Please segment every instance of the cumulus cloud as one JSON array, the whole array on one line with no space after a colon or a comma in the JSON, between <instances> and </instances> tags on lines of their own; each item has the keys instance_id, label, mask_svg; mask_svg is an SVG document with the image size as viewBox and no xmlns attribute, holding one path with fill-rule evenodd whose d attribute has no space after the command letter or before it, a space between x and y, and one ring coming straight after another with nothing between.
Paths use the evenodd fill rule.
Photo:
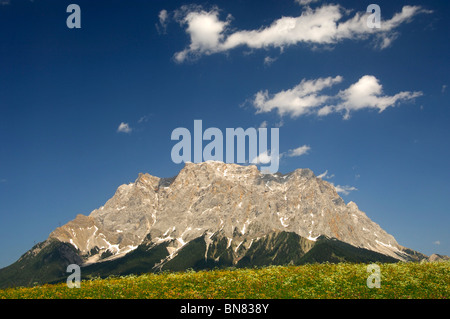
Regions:
<instances>
[{"instance_id":1,"label":"cumulus cloud","mask_svg":"<svg viewBox=\"0 0 450 319\"><path fill-rule=\"evenodd\" d=\"M287 152L286 156L291 157L298 157L306 154L310 151L311 147L307 145L304 145L297 148L293 149L292 149Z\"/></svg>"},{"instance_id":2,"label":"cumulus cloud","mask_svg":"<svg viewBox=\"0 0 450 319\"><path fill-rule=\"evenodd\" d=\"M186 26L186 31L190 36L191 43L187 48L182 51L176 53L174 56L175 61L182 62L188 58L194 58L203 54L207 55L218 51L224 38L224 32L230 21L231 16L225 21L221 21L219 18L219 9L215 7L208 11L199 6L189 5L191 6L184 6L175 12L175 18L182 26Z\"/></svg>"},{"instance_id":3,"label":"cumulus cloud","mask_svg":"<svg viewBox=\"0 0 450 319\"><path fill-rule=\"evenodd\" d=\"M318 93L324 89L342 81L341 75L336 77L321 78L314 80L307 80L303 79L300 83L293 88L279 92L270 96L267 90L258 92L255 96L253 103L258 113L269 112L276 108L280 116L288 114L294 117L313 112L315 108L324 104L330 97L325 95L319 95Z\"/></svg>"},{"instance_id":4,"label":"cumulus cloud","mask_svg":"<svg viewBox=\"0 0 450 319\"><path fill-rule=\"evenodd\" d=\"M400 12L395 14L391 19L381 21L381 28L368 28L367 19L370 14L365 11L355 13L353 17L349 17L349 10L334 4L325 4L317 8L313 9L308 6L304 7L302 13L295 17L282 17L274 21L270 25L251 30L237 30L231 27L232 16L228 15L225 20L221 20L219 16L220 11L217 7L207 10L200 6L194 5L184 6L174 12L174 16L190 37L190 44L183 50L175 53L174 58L179 63L205 55L228 51L242 46L253 49L278 48L282 49L286 47L303 43L316 47L320 45L333 45L344 40L363 40L372 36L375 40L375 46L381 49L387 48L398 36L397 28L404 23L410 22L414 16L420 13L430 13L419 6L404 6ZM308 0L297 0L299 4L306 5L314 1Z\"/></svg>"},{"instance_id":5,"label":"cumulus cloud","mask_svg":"<svg viewBox=\"0 0 450 319\"><path fill-rule=\"evenodd\" d=\"M365 108L371 108L378 109L380 113L385 110L387 107L394 106L399 102L413 99L422 95L422 92L401 92L391 96L383 95L382 85L379 83L378 79L373 76L365 75L347 89L339 93L339 98L343 101L335 106L336 111L340 111L345 110L345 118L348 118L351 111L356 111Z\"/></svg>"},{"instance_id":6,"label":"cumulus cloud","mask_svg":"<svg viewBox=\"0 0 450 319\"><path fill-rule=\"evenodd\" d=\"M268 90L256 92L252 103L256 109L256 113L261 113L270 112L276 110L280 116L288 115L293 118L303 115L312 114L320 116L325 116L337 112L344 113L344 119L348 119L351 112L357 111L363 109L376 109L381 113L387 108L423 95L421 91L415 92L404 91L391 96L384 94L382 86L376 77L369 75L365 75L356 82L346 89L334 95L323 94L323 90L328 89L344 80L341 76L322 78L311 80L304 79L292 89L284 90L274 94L269 94Z\"/></svg>"},{"instance_id":7,"label":"cumulus cloud","mask_svg":"<svg viewBox=\"0 0 450 319\"><path fill-rule=\"evenodd\" d=\"M131 133L132 129L129 125L128 123L121 122L117 130L118 133Z\"/></svg>"},{"instance_id":8,"label":"cumulus cloud","mask_svg":"<svg viewBox=\"0 0 450 319\"><path fill-rule=\"evenodd\" d=\"M440 245L441 244L439 240L438 240L434 242L433 243L433 244L438 245Z\"/></svg>"}]
</instances>

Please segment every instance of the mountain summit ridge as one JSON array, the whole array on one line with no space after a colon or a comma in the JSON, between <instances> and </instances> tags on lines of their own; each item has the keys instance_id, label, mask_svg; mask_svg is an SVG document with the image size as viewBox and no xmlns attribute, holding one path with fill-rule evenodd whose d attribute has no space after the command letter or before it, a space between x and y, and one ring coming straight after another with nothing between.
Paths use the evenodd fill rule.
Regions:
<instances>
[{"instance_id":1,"label":"mountain summit ridge","mask_svg":"<svg viewBox=\"0 0 450 319\"><path fill-rule=\"evenodd\" d=\"M97 247L100 252L108 251L114 256L119 256L136 248L148 234L157 241L174 238L180 243L172 248L178 249L187 242L205 233L214 233L222 228L230 240L234 241L233 231L255 238L260 237L270 230L289 231L311 240L323 235L336 238L352 245L382 253L401 260L407 260L408 256L392 235L387 234L379 225L371 221L353 202L345 203L331 184L317 177L308 169L299 169L287 174L262 174L255 165L245 166L212 161L195 164L188 162L175 178L164 179L147 174L140 173L135 182L119 186L113 197L103 206L91 212L89 216L78 215L76 219L50 233L50 237L72 244L84 254Z\"/></svg>"}]
</instances>

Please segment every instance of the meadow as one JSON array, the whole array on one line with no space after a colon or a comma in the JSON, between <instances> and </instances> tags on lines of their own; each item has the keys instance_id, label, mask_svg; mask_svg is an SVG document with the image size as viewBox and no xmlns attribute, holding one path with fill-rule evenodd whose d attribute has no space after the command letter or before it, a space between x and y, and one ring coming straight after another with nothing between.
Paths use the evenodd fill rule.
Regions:
<instances>
[{"instance_id":1,"label":"meadow","mask_svg":"<svg viewBox=\"0 0 450 319\"><path fill-rule=\"evenodd\" d=\"M111 277L104 279L96 278L81 281L81 288L68 288L66 283L28 287L11 288L0 291L0 299L133 299L137 298L164 299L268 299L389 299L448 299L450 290L450 262L430 263L411 263L380 264L381 283L380 288L368 288L367 279L370 274L367 270L367 264L356 264L346 263L332 264L328 263L297 266L271 266L262 268L240 269L229 268L206 271L167 272L134 276Z\"/></svg>"}]
</instances>

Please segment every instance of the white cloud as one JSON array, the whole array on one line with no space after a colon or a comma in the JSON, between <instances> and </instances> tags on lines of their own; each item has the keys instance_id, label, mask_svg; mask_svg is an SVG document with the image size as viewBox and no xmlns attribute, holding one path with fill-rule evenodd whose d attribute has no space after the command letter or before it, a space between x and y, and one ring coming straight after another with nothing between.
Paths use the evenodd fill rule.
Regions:
<instances>
[{"instance_id":1,"label":"white cloud","mask_svg":"<svg viewBox=\"0 0 450 319\"><path fill-rule=\"evenodd\" d=\"M269 112L276 108L280 116L287 114L291 115L293 117L297 117L304 114L311 113L315 108L324 104L329 98L329 96L323 95L318 95L317 93L342 81L341 75L336 77L321 78L314 80L307 80L303 79L298 85L291 89L279 92L270 97L268 91L259 91L255 96L253 103L258 113Z\"/></svg>"},{"instance_id":2,"label":"white cloud","mask_svg":"<svg viewBox=\"0 0 450 319\"><path fill-rule=\"evenodd\" d=\"M445 85L442 86L441 93L444 93L446 91L447 85L443 84Z\"/></svg>"},{"instance_id":3,"label":"white cloud","mask_svg":"<svg viewBox=\"0 0 450 319\"><path fill-rule=\"evenodd\" d=\"M252 102L258 113L271 112L269 111L276 110L280 116L287 115L293 118L303 115L312 114L320 116L325 116L335 112L344 112L344 118L348 119L351 112L367 108L377 109L381 113L387 108L423 95L423 92L411 92L407 91L398 93L392 96L384 95L382 86L376 77L369 75L365 75L356 82L346 89L334 95L326 95L321 92L325 89L330 88L344 79L341 76L321 78L314 80L303 80L292 89L284 90L274 94L270 94L267 90L257 92Z\"/></svg>"},{"instance_id":4,"label":"white cloud","mask_svg":"<svg viewBox=\"0 0 450 319\"><path fill-rule=\"evenodd\" d=\"M318 2L320 0L296 0L294 1L300 5L308 5L312 3Z\"/></svg>"},{"instance_id":5,"label":"white cloud","mask_svg":"<svg viewBox=\"0 0 450 319\"><path fill-rule=\"evenodd\" d=\"M131 133L132 129L129 125L128 123L121 122L117 130L117 132L122 133Z\"/></svg>"},{"instance_id":6,"label":"white cloud","mask_svg":"<svg viewBox=\"0 0 450 319\"><path fill-rule=\"evenodd\" d=\"M216 6L209 11L205 11L198 6L184 6L175 13L176 20L182 25L187 25L186 31L190 36L191 43L188 48L174 55L175 61L182 62L188 58L194 58L204 54L210 54L218 51L221 43L224 37L223 33L230 21L220 21L218 16L220 12Z\"/></svg>"},{"instance_id":7,"label":"white cloud","mask_svg":"<svg viewBox=\"0 0 450 319\"><path fill-rule=\"evenodd\" d=\"M310 151L311 147L306 145L304 145L297 148L289 150L286 155L289 157L298 157L306 154Z\"/></svg>"},{"instance_id":8,"label":"white cloud","mask_svg":"<svg viewBox=\"0 0 450 319\"><path fill-rule=\"evenodd\" d=\"M358 190L356 187L347 185L343 186L339 185L334 185L334 183L330 182L329 182L335 189L338 194L349 195L351 191L356 191ZM328 170L317 176L317 178L326 179L330 179L335 177L335 175L334 174L328 175Z\"/></svg>"},{"instance_id":9,"label":"white cloud","mask_svg":"<svg viewBox=\"0 0 450 319\"><path fill-rule=\"evenodd\" d=\"M325 171L325 172L317 176L317 178L321 178L321 179L325 178L328 173L328 170Z\"/></svg>"},{"instance_id":10,"label":"white cloud","mask_svg":"<svg viewBox=\"0 0 450 319\"><path fill-rule=\"evenodd\" d=\"M394 106L399 102L409 100L423 95L422 92L402 92L398 93L393 96L389 96L383 95L382 85L379 83L378 79L373 76L365 75L347 89L339 93L339 97L341 98L342 102L335 106L336 111L346 110L345 118L349 118L350 112L366 108L371 108L378 109L380 113L385 110L387 107Z\"/></svg>"},{"instance_id":11,"label":"white cloud","mask_svg":"<svg viewBox=\"0 0 450 319\"><path fill-rule=\"evenodd\" d=\"M277 58L273 58L269 56L266 56L264 59L264 65L269 66L274 62L278 59Z\"/></svg>"},{"instance_id":12,"label":"white cloud","mask_svg":"<svg viewBox=\"0 0 450 319\"><path fill-rule=\"evenodd\" d=\"M401 11L388 20L382 20L380 28L367 28L367 19L370 14L365 11L355 13L353 17L344 20L350 11L338 5L325 4L313 10L308 6L304 7L299 17L282 17L272 22L269 26L265 26L252 30L236 30L230 26L232 18L229 14L224 22L219 19L219 9L215 7L208 11L204 10L201 6L184 6L175 12L178 21L185 29L191 40L189 46L174 55L175 61L181 63L188 59L198 58L202 55L209 55L215 53L228 51L241 46L245 46L251 49L272 48L278 48L282 50L286 47L303 43L316 47L316 45L332 45L347 39L354 40L362 40L374 35L376 42L375 47L383 49L391 45L399 33L395 31L401 24L410 22L413 17L420 13L431 13L418 6L404 6ZM298 4L310 4L311 0L298 0Z\"/></svg>"},{"instance_id":13,"label":"white cloud","mask_svg":"<svg viewBox=\"0 0 450 319\"><path fill-rule=\"evenodd\" d=\"M317 176L318 178L325 179L330 179L334 177L335 176L334 174L328 175L328 170L325 171L325 172Z\"/></svg>"},{"instance_id":14,"label":"white cloud","mask_svg":"<svg viewBox=\"0 0 450 319\"><path fill-rule=\"evenodd\" d=\"M159 20L159 24L156 24L156 27L159 33L166 33L167 29L167 26L169 18L169 14L167 10L164 9L160 11L158 15Z\"/></svg>"},{"instance_id":15,"label":"white cloud","mask_svg":"<svg viewBox=\"0 0 450 319\"><path fill-rule=\"evenodd\" d=\"M260 124L259 128L267 128L268 124L268 122L267 121L264 121Z\"/></svg>"},{"instance_id":16,"label":"white cloud","mask_svg":"<svg viewBox=\"0 0 450 319\"><path fill-rule=\"evenodd\" d=\"M350 192L357 190L358 189L352 186L345 185L345 186L338 185L336 186L332 183L331 183L335 188L337 193L345 195L349 195Z\"/></svg>"},{"instance_id":17,"label":"white cloud","mask_svg":"<svg viewBox=\"0 0 450 319\"><path fill-rule=\"evenodd\" d=\"M440 245L441 244L439 240L438 240L434 242L433 243L433 244L438 245Z\"/></svg>"},{"instance_id":18,"label":"white cloud","mask_svg":"<svg viewBox=\"0 0 450 319\"><path fill-rule=\"evenodd\" d=\"M271 162L272 158L272 156L268 154L268 151L266 151L260 154L251 161L251 163L258 164L266 164Z\"/></svg>"},{"instance_id":19,"label":"white cloud","mask_svg":"<svg viewBox=\"0 0 450 319\"><path fill-rule=\"evenodd\" d=\"M281 118L279 122L277 124L276 122L274 126L280 128L284 126L284 122L282 118Z\"/></svg>"},{"instance_id":20,"label":"white cloud","mask_svg":"<svg viewBox=\"0 0 450 319\"><path fill-rule=\"evenodd\" d=\"M160 11L159 16L158 14L159 20L161 25L166 25L168 17L168 13L167 10L164 9Z\"/></svg>"}]
</instances>

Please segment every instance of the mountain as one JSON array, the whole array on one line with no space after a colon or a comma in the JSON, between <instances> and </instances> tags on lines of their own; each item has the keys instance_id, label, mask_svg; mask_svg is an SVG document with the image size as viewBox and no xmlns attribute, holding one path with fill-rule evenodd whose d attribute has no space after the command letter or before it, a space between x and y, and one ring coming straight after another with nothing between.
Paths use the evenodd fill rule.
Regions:
<instances>
[{"instance_id":1,"label":"mountain","mask_svg":"<svg viewBox=\"0 0 450 319\"><path fill-rule=\"evenodd\" d=\"M421 261L436 262L449 261L450 259L450 257L448 256L436 254L432 254L428 259Z\"/></svg>"},{"instance_id":2,"label":"mountain","mask_svg":"<svg viewBox=\"0 0 450 319\"><path fill-rule=\"evenodd\" d=\"M82 264L83 261L76 250L72 245L52 239L47 240L37 244L30 250L23 255L13 264L0 270L0 288L19 286L32 286L36 284L40 284L66 280L68 275L66 272L67 265L72 264Z\"/></svg>"},{"instance_id":3,"label":"mountain","mask_svg":"<svg viewBox=\"0 0 450 319\"><path fill-rule=\"evenodd\" d=\"M110 200L87 216L79 215L72 221L54 230L46 241L35 246L12 265L0 270L0 287L55 281L67 276L63 271L69 263L81 264L83 277L115 275L165 270L206 269L216 267L244 267L277 264L298 264L329 261L374 262L418 261L429 257L399 245L393 236L387 233L352 202L346 203L337 193L333 185L317 177L308 169L299 169L287 174L263 174L254 166L243 166L212 161L201 163L188 163L174 178L160 178L140 173L135 182L120 186Z\"/></svg>"}]
</instances>

